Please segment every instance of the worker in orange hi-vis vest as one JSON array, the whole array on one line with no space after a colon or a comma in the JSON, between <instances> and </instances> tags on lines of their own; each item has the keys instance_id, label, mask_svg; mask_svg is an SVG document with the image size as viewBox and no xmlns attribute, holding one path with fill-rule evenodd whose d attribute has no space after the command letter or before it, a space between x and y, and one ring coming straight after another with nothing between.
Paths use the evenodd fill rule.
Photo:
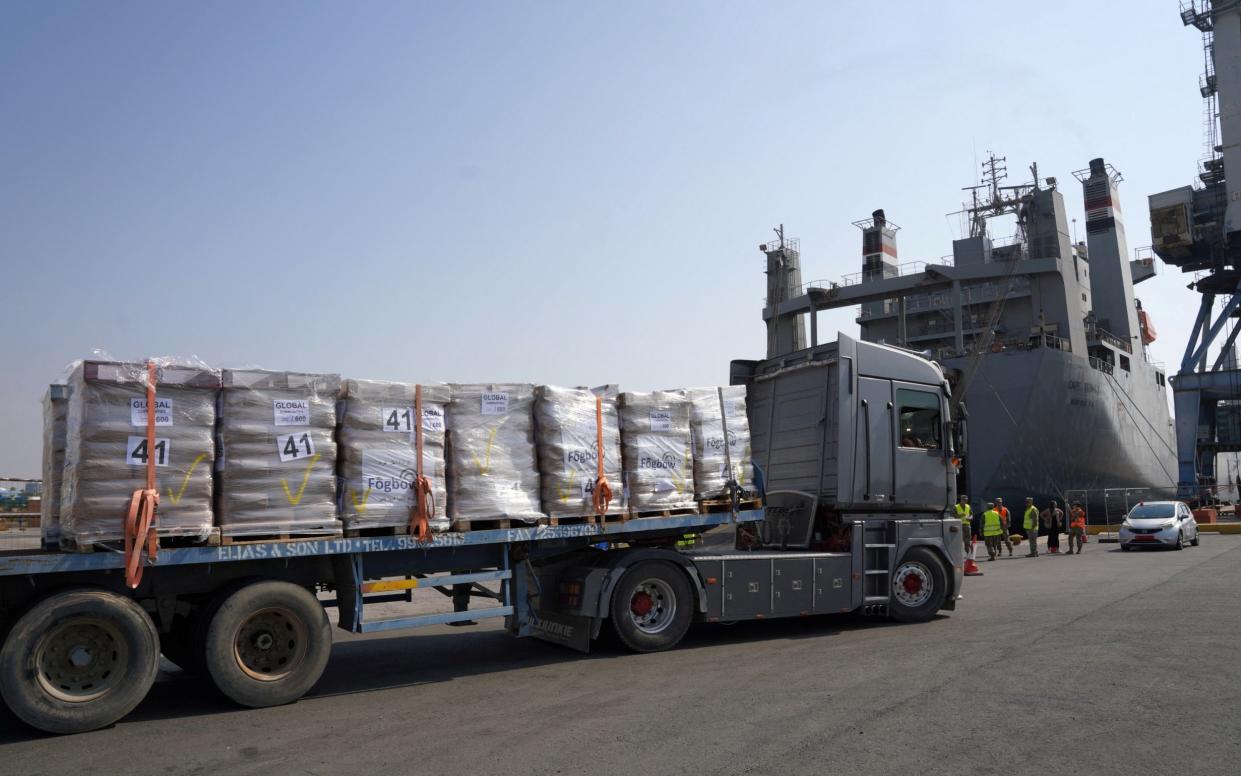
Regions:
<instances>
[{"instance_id":1,"label":"worker in orange hi-vis vest","mask_svg":"<svg viewBox=\"0 0 1241 776\"><path fill-rule=\"evenodd\" d=\"M1072 507L1070 513L1068 544L1067 555L1073 555L1075 543L1077 554L1081 555L1086 526L1086 513L1079 501L1075 502Z\"/></svg>"},{"instance_id":2,"label":"worker in orange hi-vis vest","mask_svg":"<svg viewBox=\"0 0 1241 776\"><path fill-rule=\"evenodd\" d=\"M995 501L995 510L1000 514L1002 530L1001 538L1003 545L1007 548L1009 557L1013 557L1013 546L1010 535L1010 511L1003 504L1002 498L997 497Z\"/></svg>"}]
</instances>

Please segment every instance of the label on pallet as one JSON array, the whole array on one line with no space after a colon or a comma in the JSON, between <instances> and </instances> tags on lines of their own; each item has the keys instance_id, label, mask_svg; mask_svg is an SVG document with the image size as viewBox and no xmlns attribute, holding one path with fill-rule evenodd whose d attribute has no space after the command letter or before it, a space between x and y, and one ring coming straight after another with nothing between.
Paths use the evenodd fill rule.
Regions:
<instances>
[{"instance_id":1,"label":"label on pallet","mask_svg":"<svg viewBox=\"0 0 1241 776\"><path fill-rule=\"evenodd\" d=\"M277 437L277 449L281 462L290 462L312 457L315 453L314 440L309 431L304 431Z\"/></svg>"},{"instance_id":2,"label":"label on pallet","mask_svg":"<svg viewBox=\"0 0 1241 776\"><path fill-rule=\"evenodd\" d=\"M392 433L408 433L412 431L412 419L414 412L412 405L402 407L381 407L382 431Z\"/></svg>"},{"instance_id":3,"label":"label on pallet","mask_svg":"<svg viewBox=\"0 0 1241 776\"><path fill-rule=\"evenodd\" d=\"M481 406L480 411L482 415L504 415L508 413L509 403L509 394L506 392L491 392L481 394Z\"/></svg>"},{"instance_id":4,"label":"label on pallet","mask_svg":"<svg viewBox=\"0 0 1241 776\"><path fill-rule=\"evenodd\" d=\"M445 428L444 419L444 408L440 405L430 405L424 404L422 410L423 432L444 432Z\"/></svg>"},{"instance_id":5,"label":"label on pallet","mask_svg":"<svg viewBox=\"0 0 1241 776\"><path fill-rule=\"evenodd\" d=\"M172 414L173 402L171 398L156 396L155 426L174 426ZM141 398L130 398L131 425L137 427L145 427L147 423L147 401L145 397Z\"/></svg>"},{"instance_id":6,"label":"label on pallet","mask_svg":"<svg viewBox=\"0 0 1241 776\"><path fill-rule=\"evenodd\" d=\"M650 430L653 432L670 432L672 429L672 412L665 410L652 410L650 413Z\"/></svg>"},{"instance_id":7,"label":"label on pallet","mask_svg":"<svg viewBox=\"0 0 1241 776\"><path fill-rule=\"evenodd\" d=\"M148 448L146 436L129 436L126 447L126 464L133 466L147 466L149 456L153 453L156 467L162 467L168 464L170 453L170 441L166 438L156 438L153 450Z\"/></svg>"},{"instance_id":8,"label":"label on pallet","mask_svg":"<svg viewBox=\"0 0 1241 776\"><path fill-rule=\"evenodd\" d=\"M310 426L309 400L273 399L274 426Z\"/></svg>"}]
</instances>

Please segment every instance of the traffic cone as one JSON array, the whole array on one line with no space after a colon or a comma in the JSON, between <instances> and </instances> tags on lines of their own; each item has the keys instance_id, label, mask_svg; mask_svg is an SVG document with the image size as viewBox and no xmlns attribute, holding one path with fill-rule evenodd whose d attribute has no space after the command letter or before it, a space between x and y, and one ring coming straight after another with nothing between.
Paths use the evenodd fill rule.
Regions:
<instances>
[{"instance_id":1,"label":"traffic cone","mask_svg":"<svg viewBox=\"0 0 1241 776\"><path fill-rule=\"evenodd\" d=\"M975 540L971 538L970 549L964 563L964 574L967 576L981 576L983 573L975 561Z\"/></svg>"}]
</instances>

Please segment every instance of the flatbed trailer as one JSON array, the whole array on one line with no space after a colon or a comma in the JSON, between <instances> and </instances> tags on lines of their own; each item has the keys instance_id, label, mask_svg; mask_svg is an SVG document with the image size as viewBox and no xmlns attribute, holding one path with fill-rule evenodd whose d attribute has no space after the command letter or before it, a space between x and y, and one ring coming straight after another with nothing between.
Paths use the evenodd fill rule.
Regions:
<instances>
[{"instance_id":1,"label":"flatbed trailer","mask_svg":"<svg viewBox=\"0 0 1241 776\"><path fill-rule=\"evenodd\" d=\"M851 611L886 614L893 602L913 620L953 606L960 580L949 563L920 563L917 545L940 546L952 522L936 518L855 522L848 551L823 552L686 548L686 536L713 531L730 539L738 526L759 523L766 517L762 508L705 514L668 515L597 524L538 526L439 534L422 543L409 536L303 539L161 549L136 589L126 587L122 552L73 553L35 550L0 553L0 613L4 638L0 653L0 693L17 716L34 727L53 733L73 733L106 726L125 716L143 699L156 677L160 652L187 671L206 673L223 694L245 707L289 704L310 690L325 668L332 641L327 609L336 608L339 629L364 633L503 617L508 632L587 650L607 622L626 648L652 652L676 646L693 622L728 621ZM413 602L412 591L430 587L452 597L454 612L368 617L371 605ZM891 591L905 589L897 579L912 571L927 581L920 600L893 601ZM912 560L896 561L898 545Z\"/></svg>"}]
</instances>

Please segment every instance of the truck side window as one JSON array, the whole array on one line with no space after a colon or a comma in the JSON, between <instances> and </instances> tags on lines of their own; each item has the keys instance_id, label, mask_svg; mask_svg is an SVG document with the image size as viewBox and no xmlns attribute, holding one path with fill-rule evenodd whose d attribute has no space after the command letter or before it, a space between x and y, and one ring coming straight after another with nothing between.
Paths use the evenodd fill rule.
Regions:
<instances>
[{"instance_id":1,"label":"truck side window","mask_svg":"<svg viewBox=\"0 0 1241 776\"><path fill-rule=\"evenodd\" d=\"M941 428L940 398L936 393L903 389L897 389L896 394L899 417L900 446L906 448L937 449L942 447Z\"/></svg>"}]
</instances>

